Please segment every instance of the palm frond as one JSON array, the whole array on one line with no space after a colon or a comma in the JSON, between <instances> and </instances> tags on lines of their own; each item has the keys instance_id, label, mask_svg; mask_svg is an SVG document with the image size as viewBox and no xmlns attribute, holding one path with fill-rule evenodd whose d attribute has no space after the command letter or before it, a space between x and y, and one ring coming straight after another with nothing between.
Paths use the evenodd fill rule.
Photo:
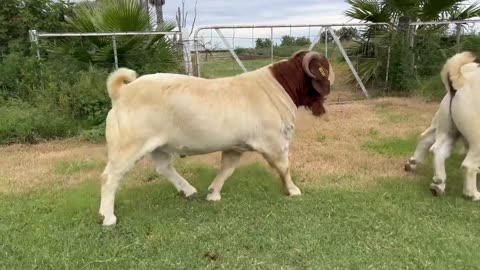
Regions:
<instances>
[{"instance_id":1,"label":"palm frond","mask_svg":"<svg viewBox=\"0 0 480 270\"><path fill-rule=\"evenodd\" d=\"M82 3L75 8L72 16L66 19L71 31L82 32L125 32L129 31L140 32L154 31L150 21L150 14L143 2L136 0L104 0L96 3ZM127 66L140 70L144 70L146 65L154 66L154 60L157 65L174 68L172 61L175 57L174 45L163 35L116 36L116 42L118 62L120 66ZM108 67L113 67L114 55L112 37L106 37L92 37L76 39L62 39L50 48L50 52L58 54L68 54L85 63L99 64ZM158 31L172 31L176 26L174 22L169 21L164 23Z\"/></svg>"},{"instance_id":2,"label":"palm frond","mask_svg":"<svg viewBox=\"0 0 480 270\"><path fill-rule=\"evenodd\" d=\"M441 19L443 13L456 8L460 3L465 2L462 0L423 0L419 9L419 19L424 21L428 21Z\"/></svg>"},{"instance_id":3,"label":"palm frond","mask_svg":"<svg viewBox=\"0 0 480 270\"><path fill-rule=\"evenodd\" d=\"M366 22L383 23L387 23L391 22L393 14L390 13L387 6L384 4L375 0L345 0L350 6L350 8L344 12L345 15L351 18Z\"/></svg>"},{"instance_id":4,"label":"palm frond","mask_svg":"<svg viewBox=\"0 0 480 270\"><path fill-rule=\"evenodd\" d=\"M479 17L480 15L480 2L476 2L466 7L459 6L458 8L452 9L448 12L447 11L449 21L450 20L466 20L472 18Z\"/></svg>"}]
</instances>

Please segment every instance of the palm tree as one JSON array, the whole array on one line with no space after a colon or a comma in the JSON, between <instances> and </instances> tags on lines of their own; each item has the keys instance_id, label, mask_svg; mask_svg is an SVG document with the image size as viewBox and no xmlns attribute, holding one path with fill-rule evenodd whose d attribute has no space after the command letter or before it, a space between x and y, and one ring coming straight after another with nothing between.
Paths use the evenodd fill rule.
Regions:
<instances>
[{"instance_id":1,"label":"palm tree","mask_svg":"<svg viewBox=\"0 0 480 270\"><path fill-rule=\"evenodd\" d=\"M165 0L149 0L149 3L155 7L155 11L157 20L157 31L162 27L160 26L164 23L163 12L163 5L165 5Z\"/></svg>"},{"instance_id":2,"label":"palm tree","mask_svg":"<svg viewBox=\"0 0 480 270\"><path fill-rule=\"evenodd\" d=\"M372 0L345 0L351 7L343 13L349 17L363 22L378 23L388 23L395 28L398 24L401 17L409 17L412 22L423 21L454 20L463 20L480 16L480 4L478 1L470 4L465 0ZM350 43L354 45L349 49L350 53L354 55L357 60L363 58L362 63L356 63L363 80L366 82L374 80L378 76L384 77L386 70L386 51L392 45L405 53L406 44L398 45L398 41L392 42L396 38L396 30L374 26L368 28L362 34L362 41L355 43ZM423 26L416 29L418 36L423 37L416 42L414 53L418 56L423 56L423 59L431 59L430 56L438 58L444 58L437 49L441 46L440 39L448 36L447 32L448 26ZM392 65L397 65L405 67L406 61L410 61L403 55L395 59L395 51L392 51ZM436 71L430 70L425 73L435 73ZM391 78L395 78L395 74L392 74ZM430 63L430 66L437 66L434 64ZM396 73L394 69L392 73Z\"/></svg>"},{"instance_id":3,"label":"palm tree","mask_svg":"<svg viewBox=\"0 0 480 270\"><path fill-rule=\"evenodd\" d=\"M469 5L467 0L445 0L441 1L437 0L385 0L381 1L373 0L345 0L351 6L345 13L348 17L365 22L385 22L394 25L398 24L398 19L403 16L408 16L414 21L454 20L463 20L475 17L480 16L480 3L477 1Z\"/></svg>"},{"instance_id":4,"label":"palm tree","mask_svg":"<svg viewBox=\"0 0 480 270\"><path fill-rule=\"evenodd\" d=\"M121 32L136 31L147 32L153 30L150 21L150 16L143 2L136 0L105 0L97 2L84 2L77 5L73 11L73 16L65 18L71 31L78 32ZM174 71L177 66L175 47L165 36L157 35L153 36L116 36L116 42L119 66L127 66L141 71L147 68L152 68L156 71ZM105 67L111 67L114 60L112 37L89 37L80 39L68 38L58 40L52 49L53 52L72 56L81 62L99 65ZM175 22L164 22L159 31L172 31L175 26Z\"/></svg>"}]
</instances>

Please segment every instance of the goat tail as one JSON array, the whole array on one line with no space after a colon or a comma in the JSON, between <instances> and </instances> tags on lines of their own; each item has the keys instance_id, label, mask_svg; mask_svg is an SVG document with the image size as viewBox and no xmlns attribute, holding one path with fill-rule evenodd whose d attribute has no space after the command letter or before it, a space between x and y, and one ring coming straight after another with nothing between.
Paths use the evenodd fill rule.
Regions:
<instances>
[{"instance_id":1,"label":"goat tail","mask_svg":"<svg viewBox=\"0 0 480 270\"><path fill-rule=\"evenodd\" d=\"M479 64L475 63L477 57L471 52L467 51L458 53L453 56L447 60L441 72L441 77L444 84L448 92L453 93L462 88L465 82L465 74L472 70L477 68Z\"/></svg>"},{"instance_id":2,"label":"goat tail","mask_svg":"<svg viewBox=\"0 0 480 270\"><path fill-rule=\"evenodd\" d=\"M119 95L119 91L124 85L124 81L133 82L137 77L137 73L133 70L126 68L119 68L119 69L115 71L110 74L107 80L107 87L109 95L112 100L113 101L117 99Z\"/></svg>"}]
</instances>

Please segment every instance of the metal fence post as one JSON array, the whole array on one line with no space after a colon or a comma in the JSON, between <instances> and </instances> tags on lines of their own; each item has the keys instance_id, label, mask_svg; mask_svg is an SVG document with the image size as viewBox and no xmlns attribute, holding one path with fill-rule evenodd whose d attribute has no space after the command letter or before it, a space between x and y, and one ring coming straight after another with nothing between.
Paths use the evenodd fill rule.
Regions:
<instances>
[{"instance_id":1,"label":"metal fence post","mask_svg":"<svg viewBox=\"0 0 480 270\"><path fill-rule=\"evenodd\" d=\"M325 28L329 31L343 56L357 81L365 96L365 97L369 98L369 94L364 85L356 70L350 60L341 43L338 37L331 28L332 27L327 27Z\"/></svg>"},{"instance_id":2,"label":"metal fence post","mask_svg":"<svg viewBox=\"0 0 480 270\"><path fill-rule=\"evenodd\" d=\"M274 51L273 36L273 27L271 27L270 29L270 33L271 49L271 61L273 64L274 60Z\"/></svg>"},{"instance_id":3,"label":"metal fence post","mask_svg":"<svg viewBox=\"0 0 480 270\"><path fill-rule=\"evenodd\" d=\"M388 86L389 76L390 61L391 57L391 46L388 46L387 53L387 57L386 72L386 76L385 81L387 86Z\"/></svg>"},{"instance_id":4,"label":"metal fence post","mask_svg":"<svg viewBox=\"0 0 480 270\"><path fill-rule=\"evenodd\" d=\"M217 33L217 34L221 39L234 58L241 68L243 72L247 72L247 70L233 48L232 48L223 34L220 29L215 28L215 30Z\"/></svg>"},{"instance_id":5,"label":"metal fence post","mask_svg":"<svg viewBox=\"0 0 480 270\"><path fill-rule=\"evenodd\" d=\"M198 41L196 36L194 36L195 51L196 57L197 73L197 77L200 77L201 73L200 72L200 59L198 47L199 45L198 46Z\"/></svg>"},{"instance_id":6,"label":"metal fence post","mask_svg":"<svg viewBox=\"0 0 480 270\"><path fill-rule=\"evenodd\" d=\"M115 36L112 36L112 41L114 56L115 65L115 69L118 69L118 60L117 47L116 40Z\"/></svg>"},{"instance_id":7,"label":"metal fence post","mask_svg":"<svg viewBox=\"0 0 480 270\"><path fill-rule=\"evenodd\" d=\"M328 57L328 28L325 28L325 57Z\"/></svg>"},{"instance_id":8,"label":"metal fence post","mask_svg":"<svg viewBox=\"0 0 480 270\"><path fill-rule=\"evenodd\" d=\"M35 51L36 49L36 54L39 60L41 58L40 55L39 44L37 32L36 30L29 30L29 36L30 40L34 45Z\"/></svg>"}]
</instances>

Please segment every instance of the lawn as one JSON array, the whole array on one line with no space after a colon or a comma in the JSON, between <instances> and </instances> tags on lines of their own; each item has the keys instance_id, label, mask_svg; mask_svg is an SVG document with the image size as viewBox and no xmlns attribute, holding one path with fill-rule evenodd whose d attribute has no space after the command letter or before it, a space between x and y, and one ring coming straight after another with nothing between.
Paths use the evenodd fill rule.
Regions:
<instances>
[{"instance_id":1,"label":"lawn","mask_svg":"<svg viewBox=\"0 0 480 270\"><path fill-rule=\"evenodd\" d=\"M94 180L86 181L75 188L54 192L44 190L28 194L3 197L0 209L2 216L0 252L4 269L277 269L476 269L480 262L478 255L478 243L480 232L476 229L480 221L478 205L460 198L460 181L452 181L446 198L432 198L426 187L430 181L426 171L416 182L393 178L378 179L378 187L361 190L338 188L304 188L304 197L292 199L282 196L280 183L272 174L259 165L251 165L238 171L225 188L224 200L219 203L208 203L201 197L193 201L187 201L176 195L172 186L162 181L122 190L118 195L117 214L121 220L114 228L103 228L97 223L98 187ZM204 192L215 172L211 168L198 167L193 169L193 183ZM454 169L453 177L459 180L460 172ZM458 156L451 163L459 163Z\"/></svg>"},{"instance_id":2,"label":"lawn","mask_svg":"<svg viewBox=\"0 0 480 270\"><path fill-rule=\"evenodd\" d=\"M110 229L100 226L97 213L99 202L99 175L105 163L105 145L71 141L53 142L31 146L17 145L0 147L0 269L349 269L477 269L480 262L478 254L480 214L479 205L462 198L461 156L456 152L448 162L448 180L446 197L433 198L428 189L433 174L430 160L415 174L403 173L403 163L413 153L416 137L429 122L437 105L411 99L384 99L328 107L329 115L317 120L304 112L300 113L291 158L294 180L303 191L303 196L296 198L284 197L278 176L256 156L248 156L223 189L222 201L213 204L205 200L207 187L217 171L219 155L211 155L178 161L179 171L201 192L195 200L188 201L179 196L172 185L155 174L148 160L142 162L129 174L117 196L116 213L120 223Z\"/></svg>"},{"instance_id":3,"label":"lawn","mask_svg":"<svg viewBox=\"0 0 480 270\"><path fill-rule=\"evenodd\" d=\"M232 60L222 60L203 62L201 64L201 73L202 77L209 78L225 77L239 74L243 72L241 68L235 60L231 59ZM242 62L247 70L250 71L260 68L267 65L271 64L271 59L258 59L256 60L243 60Z\"/></svg>"}]
</instances>

